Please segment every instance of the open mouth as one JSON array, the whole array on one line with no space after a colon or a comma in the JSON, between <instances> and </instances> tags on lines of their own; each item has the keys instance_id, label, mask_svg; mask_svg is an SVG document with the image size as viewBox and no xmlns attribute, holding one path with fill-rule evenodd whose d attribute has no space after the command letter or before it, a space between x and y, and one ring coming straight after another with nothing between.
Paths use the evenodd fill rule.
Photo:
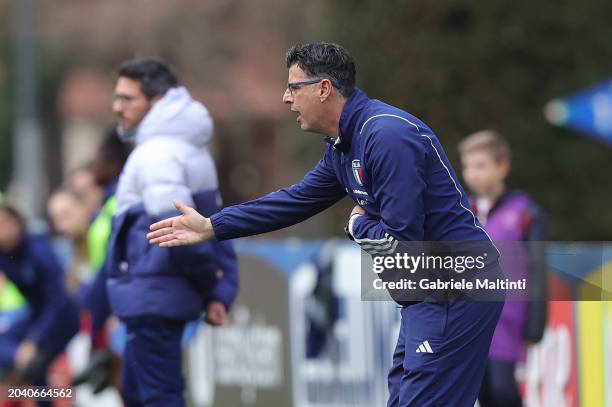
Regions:
<instances>
[{"instance_id":1,"label":"open mouth","mask_svg":"<svg viewBox=\"0 0 612 407\"><path fill-rule=\"evenodd\" d=\"M301 118L301 113L299 111L292 109L291 110L291 111L297 114L296 121L299 122Z\"/></svg>"}]
</instances>

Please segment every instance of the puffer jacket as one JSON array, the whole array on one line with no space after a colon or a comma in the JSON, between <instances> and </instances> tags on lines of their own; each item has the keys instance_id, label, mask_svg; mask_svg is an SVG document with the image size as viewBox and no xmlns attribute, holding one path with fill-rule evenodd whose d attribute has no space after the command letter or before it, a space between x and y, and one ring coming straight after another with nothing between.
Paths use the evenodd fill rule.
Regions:
<instances>
[{"instance_id":1,"label":"puffer jacket","mask_svg":"<svg viewBox=\"0 0 612 407\"><path fill-rule=\"evenodd\" d=\"M174 198L195 208L207 217L220 210L221 202L215 165L206 146L212 137L213 123L207 109L191 97L185 88L177 87L169 90L151 109L135 130L135 147L124 167L117 189L117 214L114 218L107 260L107 285L110 304L114 314L124 319L149 316L186 320L197 318L207 302L214 300L222 302L229 308L237 293L238 281L236 257L231 243L214 241L192 246L167 249L148 244L146 237L150 224L158 220L178 214L173 205Z\"/></svg>"}]
</instances>

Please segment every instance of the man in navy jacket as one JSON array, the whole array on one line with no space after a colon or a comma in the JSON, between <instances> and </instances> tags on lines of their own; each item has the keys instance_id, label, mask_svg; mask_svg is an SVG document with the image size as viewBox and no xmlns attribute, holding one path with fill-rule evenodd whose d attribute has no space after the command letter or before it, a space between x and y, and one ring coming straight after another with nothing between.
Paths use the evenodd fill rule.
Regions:
<instances>
[{"instance_id":1,"label":"man in navy jacket","mask_svg":"<svg viewBox=\"0 0 612 407\"><path fill-rule=\"evenodd\" d=\"M173 247L214 239L223 240L271 231L298 223L329 207L347 194L356 204L350 215L346 230L349 237L372 255L392 254L401 241L426 241L489 242L489 238L470 210L466 196L437 138L431 129L417 118L397 108L367 97L365 93L355 87L355 64L345 49L335 44L316 43L293 47L287 52L288 83L282 100L298 113L297 122L303 130L326 135L328 145L323 158L299 183L252 201L226 208L209 218L199 215L197 211L177 201L175 205L183 214L154 224L148 236L150 243ZM401 329L389 378L389 406L473 406L477 396L491 339L501 308L500 302L477 303L472 301L423 301L403 308Z\"/></svg>"}]
</instances>

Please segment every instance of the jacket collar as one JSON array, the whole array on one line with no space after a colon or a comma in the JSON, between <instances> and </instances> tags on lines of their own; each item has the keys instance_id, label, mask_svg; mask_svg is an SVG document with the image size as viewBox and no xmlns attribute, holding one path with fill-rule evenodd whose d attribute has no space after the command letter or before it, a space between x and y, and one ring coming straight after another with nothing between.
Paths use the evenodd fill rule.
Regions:
<instances>
[{"instance_id":1,"label":"jacket collar","mask_svg":"<svg viewBox=\"0 0 612 407\"><path fill-rule=\"evenodd\" d=\"M339 126L339 135L334 144L334 148L344 152L349 150L354 132L358 130L361 120L360 121L361 114L365 105L369 100L366 93L357 88L356 88L346 102L340 117Z\"/></svg>"}]
</instances>

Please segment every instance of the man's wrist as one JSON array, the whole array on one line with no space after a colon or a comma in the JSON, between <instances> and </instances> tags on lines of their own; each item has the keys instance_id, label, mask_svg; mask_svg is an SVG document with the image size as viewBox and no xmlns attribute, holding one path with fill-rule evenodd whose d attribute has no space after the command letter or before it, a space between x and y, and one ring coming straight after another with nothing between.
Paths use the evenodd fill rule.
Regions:
<instances>
[{"instance_id":1,"label":"man's wrist","mask_svg":"<svg viewBox=\"0 0 612 407\"><path fill-rule=\"evenodd\" d=\"M350 217L348 222L345 227L345 231L350 240L354 240L354 231L353 233L354 228L354 224L358 217L363 216L359 213L352 213Z\"/></svg>"},{"instance_id":2,"label":"man's wrist","mask_svg":"<svg viewBox=\"0 0 612 407\"><path fill-rule=\"evenodd\" d=\"M202 234L203 236L203 241L205 241L212 240L216 238L214 231L214 229L210 218L206 217L204 217L204 230Z\"/></svg>"}]
</instances>

